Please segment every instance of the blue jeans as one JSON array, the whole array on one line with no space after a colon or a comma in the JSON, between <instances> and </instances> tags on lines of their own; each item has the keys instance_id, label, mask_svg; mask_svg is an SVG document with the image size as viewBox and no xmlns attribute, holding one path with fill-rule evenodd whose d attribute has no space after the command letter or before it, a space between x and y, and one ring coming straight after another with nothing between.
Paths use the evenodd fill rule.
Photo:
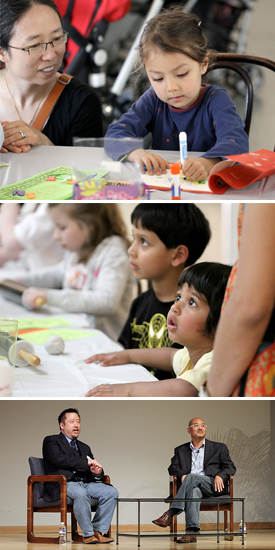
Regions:
<instances>
[{"instance_id":1,"label":"blue jeans","mask_svg":"<svg viewBox=\"0 0 275 550\"><path fill-rule=\"evenodd\" d=\"M118 493L117 489L110 485L102 483L90 482L92 483L85 483L81 481L77 482L70 482L67 483L67 495L73 499L73 508L75 516L80 527L81 528L83 537L89 537L93 535L95 530L103 533L107 533L112 519L116 504L116 498L118 498ZM92 521L91 517L91 498L97 498L99 503Z\"/></svg>"},{"instance_id":2,"label":"blue jeans","mask_svg":"<svg viewBox=\"0 0 275 550\"><path fill-rule=\"evenodd\" d=\"M215 495L212 485L210 477L196 474L188 474L179 488L176 496L179 498L200 498L203 496L211 496ZM186 529L200 529L199 517L200 507L200 502L185 502L173 501L170 507L180 509L179 514L184 510L186 515Z\"/></svg>"}]
</instances>

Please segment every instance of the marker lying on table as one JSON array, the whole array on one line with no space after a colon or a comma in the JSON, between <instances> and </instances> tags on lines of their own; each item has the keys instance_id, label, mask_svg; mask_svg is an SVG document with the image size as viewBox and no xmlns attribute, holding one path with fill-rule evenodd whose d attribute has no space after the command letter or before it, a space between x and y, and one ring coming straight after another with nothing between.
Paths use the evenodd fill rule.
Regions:
<instances>
[{"instance_id":1,"label":"marker lying on table","mask_svg":"<svg viewBox=\"0 0 275 550\"><path fill-rule=\"evenodd\" d=\"M171 188L172 200L181 200L181 194L180 173L180 165L177 163L171 163L170 165L171 179Z\"/></svg>"}]
</instances>

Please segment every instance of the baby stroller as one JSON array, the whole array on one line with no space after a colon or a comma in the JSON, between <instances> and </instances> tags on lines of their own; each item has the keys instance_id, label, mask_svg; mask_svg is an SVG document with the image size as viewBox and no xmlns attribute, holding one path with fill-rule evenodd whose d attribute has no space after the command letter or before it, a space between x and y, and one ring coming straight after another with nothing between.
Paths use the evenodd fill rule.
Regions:
<instances>
[{"instance_id":1,"label":"baby stroller","mask_svg":"<svg viewBox=\"0 0 275 550\"><path fill-rule=\"evenodd\" d=\"M197 14L202 20L202 27L211 47L220 53L245 53L246 43L255 0L190 0L184 8ZM245 86L242 78L234 72L233 76L230 71L222 70L216 74L218 79L224 78L227 84L234 87L239 94L245 96ZM259 92L263 83L263 75L260 68L249 64L246 68L253 83L254 95Z\"/></svg>"},{"instance_id":2,"label":"baby stroller","mask_svg":"<svg viewBox=\"0 0 275 550\"><path fill-rule=\"evenodd\" d=\"M106 81L105 72L101 69L107 62L107 53L101 45L109 23L123 18L130 8L131 0L54 0L61 16L63 29L69 33L68 41L62 69L66 72L74 76L96 88L104 86Z\"/></svg>"}]
</instances>

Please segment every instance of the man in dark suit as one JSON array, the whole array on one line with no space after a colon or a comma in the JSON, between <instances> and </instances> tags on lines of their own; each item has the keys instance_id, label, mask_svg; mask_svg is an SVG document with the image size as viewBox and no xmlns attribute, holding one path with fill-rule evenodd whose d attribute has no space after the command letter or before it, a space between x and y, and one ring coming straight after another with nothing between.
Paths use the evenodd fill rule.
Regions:
<instances>
[{"instance_id":1,"label":"man in dark suit","mask_svg":"<svg viewBox=\"0 0 275 550\"><path fill-rule=\"evenodd\" d=\"M187 431L191 436L191 442L178 446L172 459L168 471L170 475L176 475L178 486L177 498L200 498L203 496L217 496L226 493L225 484L230 474L235 474L236 468L229 456L229 452L227 446L222 443L210 441L205 438L207 426L203 420L199 418L193 418L189 423ZM186 516L186 531L187 535L177 540L178 543L183 543L196 542L196 538L195 533L200 531L199 516L200 502L185 502L173 501L168 511L164 513L161 517L152 522L160 527L166 527L172 523L172 519L175 514L180 514L184 509Z\"/></svg>"},{"instance_id":2,"label":"man in dark suit","mask_svg":"<svg viewBox=\"0 0 275 550\"><path fill-rule=\"evenodd\" d=\"M108 531L116 504L118 492L113 486L102 482L103 468L94 458L89 446L78 440L81 424L79 412L73 408L69 408L62 411L58 418L60 429L59 435L46 436L43 442L43 454L46 473L53 475L65 475L67 479L67 495L73 499L73 507L75 516L82 530L84 544L109 543L115 540L105 535ZM44 485L44 500L53 501L59 499L60 495L59 483L48 484ZM93 498L98 499L99 503L93 519L91 519L91 502Z\"/></svg>"}]
</instances>

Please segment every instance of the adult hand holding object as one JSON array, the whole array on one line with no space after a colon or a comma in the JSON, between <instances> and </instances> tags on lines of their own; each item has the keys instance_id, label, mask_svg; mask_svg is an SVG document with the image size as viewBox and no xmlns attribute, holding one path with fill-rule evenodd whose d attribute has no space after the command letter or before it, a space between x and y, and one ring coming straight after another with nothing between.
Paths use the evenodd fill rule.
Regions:
<instances>
[{"instance_id":1,"label":"adult hand holding object","mask_svg":"<svg viewBox=\"0 0 275 550\"><path fill-rule=\"evenodd\" d=\"M38 366L41 361L39 357L34 353L35 349L33 345L29 342L23 340L19 340L10 347L9 354L9 358L12 363L15 362L15 366L20 367L31 365L32 366ZM14 362L14 353L16 357Z\"/></svg>"}]
</instances>

